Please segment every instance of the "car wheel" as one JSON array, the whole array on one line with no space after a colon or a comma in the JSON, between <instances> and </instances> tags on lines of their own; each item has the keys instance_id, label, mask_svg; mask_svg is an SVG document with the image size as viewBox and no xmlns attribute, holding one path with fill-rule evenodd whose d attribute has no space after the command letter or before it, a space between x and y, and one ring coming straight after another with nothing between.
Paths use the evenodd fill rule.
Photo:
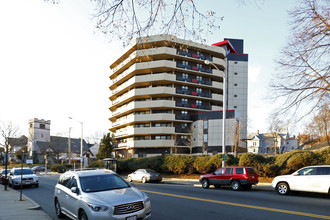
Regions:
<instances>
[{"instance_id":1,"label":"car wheel","mask_svg":"<svg viewBox=\"0 0 330 220\"><path fill-rule=\"evenodd\" d=\"M202 182L202 187L205 189L209 188L210 185L208 180L207 179L203 179Z\"/></svg>"},{"instance_id":2,"label":"car wheel","mask_svg":"<svg viewBox=\"0 0 330 220\"><path fill-rule=\"evenodd\" d=\"M55 208L56 216L59 218L63 218L64 216L64 215L61 211L61 207L59 202L56 198L55 203Z\"/></svg>"},{"instance_id":3,"label":"car wheel","mask_svg":"<svg viewBox=\"0 0 330 220\"><path fill-rule=\"evenodd\" d=\"M38 188L39 186L39 184L35 184L35 188Z\"/></svg>"},{"instance_id":4,"label":"car wheel","mask_svg":"<svg viewBox=\"0 0 330 220\"><path fill-rule=\"evenodd\" d=\"M141 181L142 183L146 183L146 181L147 181L145 177L142 177Z\"/></svg>"},{"instance_id":5,"label":"car wheel","mask_svg":"<svg viewBox=\"0 0 330 220\"><path fill-rule=\"evenodd\" d=\"M130 175L128 178L129 183L130 182L132 182L132 177Z\"/></svg>"},{"instance_id":6,"label":"car wheel","mask_svg":"<svg viewBox=\"0 0 330 220\"><path fill-rule=\"evenodd\" d=\"M233 180L235 181L232 181L231 185L231 189L235 191L238 191L240 188L240 182L237 180Z\"/></svg>"},{"instance_id":7,"label":"car wheel","mask_svg":"<svg viewBox=\"0 0 330 220\"><path fill-rule=\"evenodd\" d=\"M82 210L81 212L80 210L79 219L80 220L88 220L88 218L85 212Z\"/></svg>"},{"instance_id":8,"label":"car wheel","mask_svg":"<svg viewBox=\"0 0 330 220\"><path fill-rule=\"evenodd\" d=\"M219 188L222 186L219 184L215 184L214 187L218 189Z\"/></svg>"},{"instance_id":9,"label":"car wheel","mask_svg":"<svg viewBox=\"0 0 330 220\"><path fill-rule=\"evenodd\" d=\"M285 195L289 193L290 191L288 184L284 182L279 182L281 183L278 183L276 187L276 191L281 195Z\"/></svg>"}]
</instances>

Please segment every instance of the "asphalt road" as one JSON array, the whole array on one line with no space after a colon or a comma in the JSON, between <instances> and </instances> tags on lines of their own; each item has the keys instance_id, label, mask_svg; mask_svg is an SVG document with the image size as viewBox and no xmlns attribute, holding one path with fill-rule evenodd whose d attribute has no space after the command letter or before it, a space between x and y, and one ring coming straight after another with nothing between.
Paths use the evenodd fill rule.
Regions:
<instances>
[{"instance_id":1,"label":"asphalt road","mask_svg":"<svg viewBox=\"0 0 330 220\"><path fill-rule=\"evenodd\" d=\"M330 219L330 199L327 195L304 193L297 193L287 196L281 196L269 188L257 186L247 191L233 191L228 188L214 189L216 188L204 189L198 187L170 184L149 184L132 183L133 186L147 193L151 200L152 204L152 219L163 220L168 220L215 219L230 220L234 219L245 220L265 220L263 219L272 220L287 220ZM57 219L54 212L53 197L54 187L59 175L45 175L40 177L40 184L39 188L24 188L23 193L41 205L42 209L53 218Z\"/></svg>"}]
</instances>

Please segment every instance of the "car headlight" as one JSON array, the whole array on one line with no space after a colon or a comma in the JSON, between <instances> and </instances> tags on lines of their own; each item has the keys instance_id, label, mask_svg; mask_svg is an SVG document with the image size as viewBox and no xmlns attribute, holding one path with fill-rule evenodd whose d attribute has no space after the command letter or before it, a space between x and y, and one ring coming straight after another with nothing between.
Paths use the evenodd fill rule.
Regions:
<instances>
[{"instance_id":1,"label":"car headlight","mask_svg":"<svg viewBox=\"0 0 330 220\"><path fill-rule=\"evenodd\" d=\"M100 205L96 205L88 203L87 202L88 207L89 207L94 211L107 211L109 208L106 206Z\"/></svg>"},{"instance_id":2,"label":"car headlight","mask_svg":"<svg viewBox=\"0 0 330 220\"><path fill-rule=\"evenodd\" d=\"M147 204L152 202L151 201L149 197L148 196L145 200L146 205Z\"/></svg>"}]
</instances>

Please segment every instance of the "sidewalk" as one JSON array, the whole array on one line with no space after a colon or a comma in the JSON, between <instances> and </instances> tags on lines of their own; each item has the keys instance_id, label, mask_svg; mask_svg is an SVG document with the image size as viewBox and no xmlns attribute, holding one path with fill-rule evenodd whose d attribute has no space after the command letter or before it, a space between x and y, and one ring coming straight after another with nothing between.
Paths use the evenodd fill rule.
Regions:
<instances>
[{"instance_id":1,"label":"sidewalk","mask_svg":"<svg viewBox=\"0 0 330 220\"><path fill-rule=\"evenodd\" d=\"M11 220L15 219L20 220L20 219L29 220L51 220L52 218L42 211L39 205L27 197L22 194L22 201L20 201L20 193L7 186L7 191L4 190L4 185L0 185L0 220Z\"/></svg>"}]
</instances>

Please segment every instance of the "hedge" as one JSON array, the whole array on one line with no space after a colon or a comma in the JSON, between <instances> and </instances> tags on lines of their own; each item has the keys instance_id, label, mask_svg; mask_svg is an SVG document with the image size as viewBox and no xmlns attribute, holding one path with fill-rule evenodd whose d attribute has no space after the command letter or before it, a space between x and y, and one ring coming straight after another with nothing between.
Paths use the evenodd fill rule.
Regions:
<instances>
[{"instance_id":1,"label":"hedge","mask_svg":"<svg viewBox=\"0 0 330 220\"><path fill-rule=\"evenodd\" d=\"M255 168L260 177L272 177L283 174L289 174L302 167L319 164L330 164L330 147L323 150L316 152L298 150L276 155L272 157L263 157L265 156L249 153L244 153L235 158L233 155L227 155L226 166L249 166ZM141 168L147 168L152 169L158 172L172 174L202 174L214 172L217 168L221 167L222 159L222 154L217 154L212 156L208 155L169 155L153 157L137 158L124 159L118 161L117 172L120 173L129 173ZM95 162L88 167L103 167L103 161L99 162Z\"/></svg>"}]
</instances>

